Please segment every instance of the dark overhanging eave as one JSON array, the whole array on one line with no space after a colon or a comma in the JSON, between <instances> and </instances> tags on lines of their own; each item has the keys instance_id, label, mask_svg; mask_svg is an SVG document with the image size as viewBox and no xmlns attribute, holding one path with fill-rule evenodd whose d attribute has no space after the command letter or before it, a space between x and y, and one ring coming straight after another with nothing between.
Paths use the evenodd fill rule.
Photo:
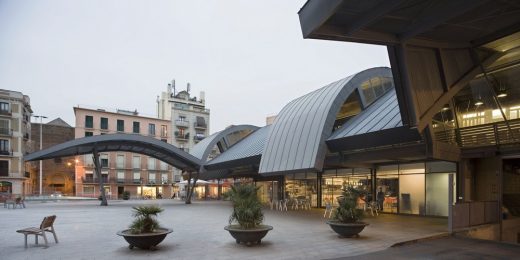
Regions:
<instances>
[{"instance_id":1,"label":"dark overhanging eave","mask_svg":"<svg viewBox=\"0 0 520 260\"><path fill-rule=\"evenodd\" d=\"M27 161L42 160L68 156L73 156L92 153L94 149L98 152L109 152L118 151L135 152L153 157L163 161L175 167L183 169L191 169L198 170L202 164L202 161L195 157L172 145L163 142L154 138L137 135L125 134L110 134L83 138L73 140L60 144L51 147L25 156L23 160Z\"/></svg>"}]
</instances>

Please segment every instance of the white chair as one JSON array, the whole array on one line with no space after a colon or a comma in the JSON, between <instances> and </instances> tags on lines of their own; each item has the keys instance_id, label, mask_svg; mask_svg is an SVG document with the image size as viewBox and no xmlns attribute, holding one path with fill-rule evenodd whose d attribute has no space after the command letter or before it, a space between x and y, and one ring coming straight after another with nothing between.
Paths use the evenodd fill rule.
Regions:
<instances>
[{"instance_id":1,"label":"white chair","mask_svg":"<svg viewBox=\"0 0 520 260\"><path fill-rule=\"evenodd\" d=\"M325 205L325 210L324 215L323 217L325 218L328 212L329 215L328 218L330 218L332 213L333 209L331 202L326 202Z\"/></svg>"}]
</instances>

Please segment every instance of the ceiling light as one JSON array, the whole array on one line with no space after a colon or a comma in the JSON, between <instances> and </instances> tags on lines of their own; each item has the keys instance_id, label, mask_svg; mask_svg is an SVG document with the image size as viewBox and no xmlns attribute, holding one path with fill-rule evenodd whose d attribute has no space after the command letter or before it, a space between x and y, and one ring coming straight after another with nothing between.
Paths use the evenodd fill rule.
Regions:
<instances>
[{"instance_id":1,"label":"ceiling light","mask_svg":"<svg viewBox=\"0 0 520 260\"><path fill-rule=\"evenodd\" d=\"M499 93L498 91L497 97L502 98L502 97L506 97L508 95L506 91L500 91Z\"/></svg>"},{"instance_id":2,"label":"ceiling light","mask_svg":"<svg viewBox=\"0 0 520 260\"><path fill-rule=\"evenodd\" d=\"M477 99L474 104L476 106L480 106L484 104L482 100L481 99Z\"/></svg>"},{"instance_id":3,"label":"ceiling light","mask_svg":"<svg viewBox=\"0 0 520 260\"><path fill-rule=\"evenodd\" d=\"M442 107L441 111L446 111L450 109L449 105L446 105Z\"/></svg>"}]
</instances>

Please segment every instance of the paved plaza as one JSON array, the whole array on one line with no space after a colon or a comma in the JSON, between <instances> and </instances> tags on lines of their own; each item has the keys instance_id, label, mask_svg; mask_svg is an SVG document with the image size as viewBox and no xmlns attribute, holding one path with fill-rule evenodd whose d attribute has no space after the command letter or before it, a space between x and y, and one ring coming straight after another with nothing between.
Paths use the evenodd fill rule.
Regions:
<instances>
[{"instance_id":1,"label":"paved plaza","mask_svg":"<svg viewBox=\"0 0 520 260\"><path fill-rule=\"evenodd\" d=\"M448 221L444 218L429 218L383 214L377 217L368 217L364 220L370 224L361 234L361 238L340 238L324 223L323 210L318 209L281 212L265 209L265 224L273 225L274 229L264 239L261 245L250 247L236 244L234 240L223 228L227 223L232 206L226 201L196 201L190 205L186 205L179 200L153 200L109 201L109 207L100 207L98 201L28 202L26 209L0 209L0 216L3 220L0 225L0 259L144 259L223 259L316 259L339 258L375 252L386 249L396 243L446 233ZM117 236L116 232L127 227L132 219L130 207L149 203L161 205L165 210L158 216L162 226L174 229L158 247L156 251L147 251L138 249L130 250L122 237ZM23 235L16 233L18 229L39 225L44 216L56 214L55 228L60 242L56 245L51 237L48 248L35 245L33 236L29 241L29 249L24 248Z\"/></svg>"}]
</instances>

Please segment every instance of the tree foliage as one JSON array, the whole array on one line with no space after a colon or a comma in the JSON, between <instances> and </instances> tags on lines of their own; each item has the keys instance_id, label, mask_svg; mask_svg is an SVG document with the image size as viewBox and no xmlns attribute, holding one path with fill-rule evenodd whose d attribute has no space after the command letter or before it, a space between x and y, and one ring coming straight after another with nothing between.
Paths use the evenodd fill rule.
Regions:
<instances>
[{"instance_id":1,"label":"tree foliage","mask_svg":"<svg viewBox=\"0 0 520 260\"><path fill-rule=\"evenodd\" d=\"M338 198L339 207L334 210L332 217L335 220L345 223L353 223L358 221L362 219L364 212L362 209L357 209L357 201L364 193L363 191L355 188L351 186L347 186L343 188L342 196Z\"/></svg>"},{"instance_id":2,"label":"tree foliage","mask_svg":"<svg viewBox=\"0 0 520 260\"><path fill-rule=\"evenodd\" d=\"M159 224L155 217L164 210L156 205L147 205L141 206L133 207L133 215L135 218L130 226L131 232L135 234L146 233L151 233L155 231L155 229L159 228Z\"/></svg>"},{"instance_id":3,"label":"tree foliage","mask_svg":"<svg viewBox=\"0 0 520 260\"><path fill-rule=\"evenodd\" d=\"M229 219L229 225L236 221L242 228L247 229L254 228L261 224L263 220L264 216L262 210L262 205L257 195L257 190L260 189L252 184L243 184L241 185L233 185L230 191L225 195L229 198L233 205L233 211Z\"/></svg>"}]
</instances>

